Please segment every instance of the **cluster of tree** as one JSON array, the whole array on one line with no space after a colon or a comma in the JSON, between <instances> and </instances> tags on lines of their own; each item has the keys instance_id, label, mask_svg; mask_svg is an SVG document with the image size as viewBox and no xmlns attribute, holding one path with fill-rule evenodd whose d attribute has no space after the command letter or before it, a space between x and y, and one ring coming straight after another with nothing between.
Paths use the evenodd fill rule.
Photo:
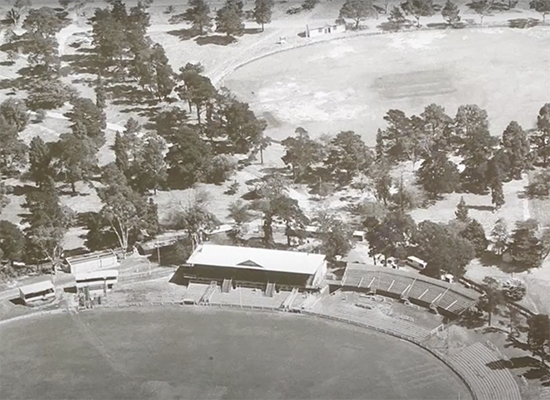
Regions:
<instances>
[{"instance_id":1,"label":"cluster of tree","mask_svg":"<svg viewBox=\"0 0 550 400\"><path fill-rule=\"evenodd\" d=\"M504 204L502 183L514 179L521 179L522 173L532 168L534 161L541 157L545 146L542 140L534 140L517 122L512 121L504 131L500 140L490 134L487 112L474 105L460 106L454 119L448 116L442 107L433 104L426 107L422 114L409 117L400 110L390 110L384 118L389 125L378 132L376 150L377 159L386 158L390 163L408 160L415 162L421 159L421 166L417 173L419 182L430 196L436 200L440 195L461 189L477 193L485 193L490 189L493 203L497 209ZM459 173L458 167L449 157L454 154L462 158L463 171ZM540 125L544 127L544 116L541 121ZM538 134L544 130L538 129Z\"/></svg>"},{"instance_id":2,"label":"cluster of tree","mask_svg":"<svg viewBox=\"0 0 550 400\"><path fill-rule=\"evenodd\" d=\"M368 213L362 223L366 233L366 239L369 245L370 255L376 265L378 256L382 255L386 261L390 257L396 257L402 259L409 255L418 256L427 262L427 266L421 273L434 277L439 278L443 270L458 277L464 276L465 268L471 260L482 255L486 250L489 243L484 230L479 222L469 217L467 209L462 200L457 207L456 219L447 224L425 221L418 224L405 212L400 208L390 211L378 209L376 213L372 212Z\"/></svg>"},{"instance_id":3,"label":"cluster of tree","mask_svg":"<svg viewBox=\"0 0 550 400\"><path fill-rule=\"evenodd\" d=\"M498 219L491 233L492 245L493 252L499 256L506 252L512 261L509 267L514 272L523 272L540 266L550 253L550 228L541 226L536 220L532 219L517 222L515 228L512 232L508 232L506 224L503 219Z\"/></svg>"},{"instance_id":4,"label":"cluster of tree","mask_svg":"<svg viewBox=\"0 0 550 400\"><path fill-rule=\"evenodd\" d=\"M294 182L301 182L313 178L336 181L342 185L350 183L358 174L366 172L373 162L374 156L359 135L352 131L343 131L339 133L327 143L311 139L307 131L299 127L296 131L297 136L287 138L281 142L285 148L285 154L282 158L283 162L291 169Z\"/></svg>"},{"instance_id":5,"label":"cluster of tree","mask_svg":"<svg viewBox=\"0 0 550 400\"><path fill-rule=\"evenodd\" d=\"M173 72L167 58L163 47L159 44L152 41L147 35L147 30L150 25L150 18L147 8L148 4L139 1L137 5L127 10L125 4L120 0L108 0L110 8L98 8L91 19L94 50L97 56L97 70L99 77L103 74L112 73L119 79L129 76L133 77L145 92L161 100L166 100L174 87Z\"/></svg>"},{"instance_id":6,"label":"cluster of tree","mask_svg":"<svg viewBox=\"0 0 550 400\"><path fill-rule=\"evenodd\" d=\"M226 0L225 4L216 12L215 20L216 26L216 31L224 33L228 36L235 36L242 35L244 31L244 23L245 15L243 2L235 0ZM191 30L197 35L205 35L213 27L213 19L209 5L203 0L191 0L187 9L183 13L174 15L170 19L170 23L176 24L184 21L191 24ZM264 29L264 25L271 22L272 12L274 4L273 0L255 0L253 12L252 13L255 21Z\"/></svg>"}]
</instances>

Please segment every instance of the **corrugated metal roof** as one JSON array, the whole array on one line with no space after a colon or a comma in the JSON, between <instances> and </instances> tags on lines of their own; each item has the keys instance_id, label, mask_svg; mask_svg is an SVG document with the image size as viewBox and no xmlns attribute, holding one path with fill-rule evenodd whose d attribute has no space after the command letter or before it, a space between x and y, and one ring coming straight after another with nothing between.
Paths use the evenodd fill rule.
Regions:
<instances>
[{"instance_id":1,"label":"corrugated metal roof","mask_svg":"<svg viewBox=\"0 0 550 400\"><path fill-rule=\"evenodd\" d=\"M107 277L111 277L113 276L118 278L119 272L118 270L109 270L105 269L107 270L99 270L95 271L85 272L76 273L75 276L75 280L78 281L89 279L94 279Z\"/></svg>"},{"instance_id":2,"label":"corrugated metal roof","mask_svg":"<svg viewBox=\"0 0 550 400\"><path fill-rule=\"evenodd\" d=\"M37 293L51 289L54 289L54 285L51 281L47 280L48 281L44 281L31 284L19 287L19 289L23 295L29 295L27 294Z\"/></svg>"},{"instance_id":3,"label":"corrugated metal roof","mask_svg":"<svg viewBox=\"0 0 550 400\"><path fill-rule=\"evenodd\" d=\"M229 246L225 246L206 243L199 246L189 258L186 263L192 264L222 267L261 270L276 272L292 273L313 275L325 261L325 255L319 254L256 248Z\"/></svg>"}]
</instances>

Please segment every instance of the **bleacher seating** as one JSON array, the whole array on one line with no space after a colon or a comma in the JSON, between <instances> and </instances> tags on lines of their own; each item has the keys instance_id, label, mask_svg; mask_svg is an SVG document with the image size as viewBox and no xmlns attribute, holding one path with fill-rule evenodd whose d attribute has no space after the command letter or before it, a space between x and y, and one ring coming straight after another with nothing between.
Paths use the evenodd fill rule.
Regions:
<instances>
[{"instance_id":1,"label":"bleacher seating","mask_svg":"<svg viewBox=\"0 0 550 400\"><path fill-rule=\"evenodd\" d=\"M369 289L378 293L394 297L416 301L426 306L437 307L438 311L450 313L457 315L474 304L478 297L476 293L448 283L438 281L418 274L412 274L382 267L354 268L348 267L341 285L349 288Z\"/></svg>"},{"instance_id":2,"label":"bleacher seating","mask_svg":"<svg viewBox=\"0 0 550 400\"><path fill-rule=\"evenodd\" d=\"M477 395L478 400L521 400L521 395L518 386L509 370L502 363L499 367L500 358L492 351L483 344L479 342L465 348L450 358L450 362L457 371L464 376L470 384ZM487 364L493 364L492 368Z\"/></svg>"}]
</instances>

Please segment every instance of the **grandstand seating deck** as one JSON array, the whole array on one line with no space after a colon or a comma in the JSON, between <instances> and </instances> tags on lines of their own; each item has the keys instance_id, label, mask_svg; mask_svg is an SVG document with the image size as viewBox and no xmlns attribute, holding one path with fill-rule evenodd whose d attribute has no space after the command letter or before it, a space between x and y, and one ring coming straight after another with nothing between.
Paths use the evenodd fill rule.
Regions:
<instances>
[{"instance_id":1,"label":"grandstand seating deck","mask_svg":"<svg viewBox=\"0 0 550 400\"><path fill-rule=\"evenodd\" d=\"M288 295L288 292L274 292L272 297L264 296L264 293L260 290L256 289L244 288L238 287L238 288L227 293L223 293L220 291L215 291L210 301L211 304L222 304L238 306L254 306L272 308L277 309Z\"/></svg>"},{"instance_id":2,"label":"grandstand seating deck","mask_svg":"<svg viewBox=\"0 0 550 400\"><path fill-rule=\"evenodd\" d=\"M499 370L498 363L502 362L496 354L484 345L479 342L465 348L450 358L450 362L457 370L461 374L467 379L476 393L479 400L521 400L521 395L518 386L509 370L503 364ZM488 366L489 363L493 364L493 368Z\"/></svg>"},{"instance_id":3,"label":"grandstand seating deck","mask_svg":"<svg viewBox=\"0 0 550 400\"><path fill-rule=\"evenodd\" d=\"M477 294L473 292L448 283L438 281L434 279L417 274L402 272L387 268L370 266L362 268L354 267L353 264L347 268L342 285L348 287L356 287L362 289L370 289L396 297L404 296L412 300L416 300L426 304L432 304L437 305L440 309L457 315L475 303L477 299Z\"/></svg>"}]
</instances>

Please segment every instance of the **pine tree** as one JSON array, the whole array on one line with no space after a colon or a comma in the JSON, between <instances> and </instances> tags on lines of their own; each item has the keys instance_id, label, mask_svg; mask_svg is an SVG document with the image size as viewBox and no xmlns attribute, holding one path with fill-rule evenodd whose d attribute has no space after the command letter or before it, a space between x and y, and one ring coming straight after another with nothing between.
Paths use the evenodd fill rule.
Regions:
<instances>
[{"instance_id":1,"label":"pine tree","mask_svg":"<svg viewBox=\"0 0 550 400\"><path fill-rule=\"evenodd\" d=\"M156 88L157 94L160 100L166 100L171 93L175 86L173 78L174 73L170 65L164 49L160 44L156 44L153 46L152 63L155 70L156 80Z\"/></svg>"},{"instance_id":2,"label":"pine tree","mask_svg":"<svg viewBox=\"0 0 550 400\"><path fill-rule=\"evenodd\" d=\"M442 15L445 20L448 24L453 25L461 21L461 17L459 16L460 10L457 5L450 0L447 0L447 1L441 12Z\"/></svg>"},{"instance_id":3,"label":"pine tree","mask_svg":"<svg viewBox=\"0 0 550 400\"><path fill-rule=\"evenodd\" d=\"M465 202L463 197L461 197L460 201L457 206L455 213L456 218L458 221L466 223L469 222L470 218L468 213L468 209Z\"/></svg>"},{"instance_id":4,"label":"pine tree","mask_svg":"<svg viewBox=\"0 0 550 400\"><path fill-rule=\"evenodd\" d=\"M189 0L190 9L189 7L182 16L183 20L191 23L194 30L198 30L201 36L205 34L208 29L212 26L212 19L210 16L210 8L207 3L203 0Z\"/></svg>"},{"instance_id":5,"label":"pine tree","mask_svg":"<svg viewBox=\"0 0 550 400\"><path fill-rule=\"evenodd\" d=\"M531 153L530 144L526 134L522 128L516 121L511 121L503 133L502 140L502 145L506 154L507 154L511 165L510 169L511 179L521 179L521 175L525 170L530 169L532 165L531 160Z\"/></svg>"},{"instance_id":6,"label":"pine tree","mask_svg":"<svg viewBox=\"0 0 550 400\"><path fill-rule=\"evenodd\" d=\"M501 181L498 178L492 181L490 188L491 190L491 196L492 204L494 205L494 209L497 210L501 208L505 203L505 199L503 191L503 186Z\"/></svg>"},{"instance_id":7,"label":"pine tree","mask_svg":"<svg viewBox=\"0 0 550 400\"><path fill-rule=\"evenodd\" d=\"M255 0L254 16L256 23L261 24L262 33L264 30L264 25L271 22L272 11L274 4L273 0Z\"/></svg>"}]
</instances>

